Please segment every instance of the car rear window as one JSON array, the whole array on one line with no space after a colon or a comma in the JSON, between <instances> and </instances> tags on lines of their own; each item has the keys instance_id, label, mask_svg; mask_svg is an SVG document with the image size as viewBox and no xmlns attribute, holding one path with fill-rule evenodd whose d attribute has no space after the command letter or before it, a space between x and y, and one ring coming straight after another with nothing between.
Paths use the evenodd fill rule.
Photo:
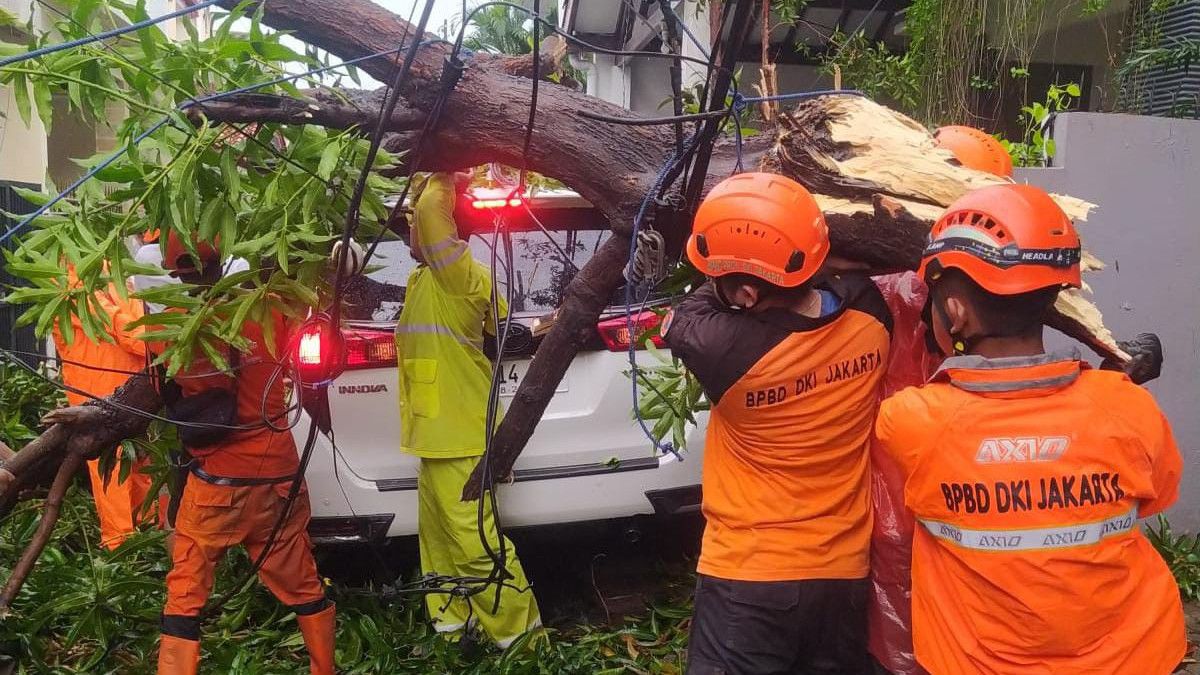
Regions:
<instances>
[{"instance_id":1,"label":"car rear window","mask_svg":"<svg viewBox=\"0 0 1200 675\"><path fill-rule=\"evenodd\" d=\"M548 231L502 233L500 237L510 237L513 255L511 306L515 316L539 316L550 312L561 305L568 285L576 273L611 235L610 230L552 230ZM368 275L370 279L393 290L389 292L372 292L370 297L348 312L349 318L380 321L394 320L402 307L402 290L416 265L406 244L396 241L381 243L370 265L380 267ZM492 267L492 234L471 235L468 241L472 255L485 265ZM507 275L504 266L503 240L496 255L496 278L501 292L507 292ZM610 301L614 305L624 305L624 289L620 288Z\"/></svg>"}]
</instances>

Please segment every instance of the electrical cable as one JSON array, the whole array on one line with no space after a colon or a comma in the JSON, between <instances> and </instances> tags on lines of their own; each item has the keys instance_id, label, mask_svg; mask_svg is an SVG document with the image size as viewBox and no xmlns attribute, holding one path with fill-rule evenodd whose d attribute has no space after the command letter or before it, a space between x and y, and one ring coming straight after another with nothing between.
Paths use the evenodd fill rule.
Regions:
<instances>
[{"instance_id":1,"label":"electrical cable","mask_svg":"<svg viewBox=\"0 0 1200 675\"><path fill-rule=\"evenodd\" d=\"M538 103L540 76L541 23L534 19L532 29L532 86L528 120L525 132L522 155L522 165L520 170L517 191L522 195L526 192L527 182L528 162ZM533 0L533 16L540 16L540 0Z\"/></svg>"},{"instance_id":2,"label":"electrical cable","mask_svg":"<svg viewBox=\"0 0 1200 675\"><path fill-rule=\"evenodd\" d=\"M127 375L131 377L154 377L145 371L135 371L103 367L61 358L60 356L14 349L5 349L4 352L8 354L37 359L47 363L52 361L59 364L70 365L92 371ZM184 375L176 375L171 379L201 379L226 374L222 371L209 371L204 373ZM246 363L235 367L231 366L230 373L254 364ZM275 365L282 365L282 362L266 362ZM255 363L264 363L263 360Z\"/></svg>"},{"instance_id":3,"label":"electrical cable","mask_svg":"<svg viewBox=\"0 0 1200 675\"><path fill-rule=\"evenodd\" d=\"M549 242L556 250L563 261L564 265L568 265L574 269L577 274L580 268L574 263L572 258L568 254L554 239L548 228L541 222L527 202L522 201L523 205L531 219L538 227L545 236Z\"/></svg>"},{"instance_id":4,"label":"electrical cable","mask_svg":"<svg viewBox=\"0 0 1200 675\"><path fill-rule=\"evenodd\" d=\"M416 34L408 47L404 60L388 92L383 112L378 121L359 178L347 209L346 219L341 238L341 247L337 262L337 271L333 290L332 317L335 327L340 320L340 303L345 274L345 262L349 249L349 244L360 223L360 209L369 177L380 148L386 128L385 121L390 118L397 104L402 90L407 85L420 43L420 39L424 34L435 0L427 0L416 28Z\"/></svg>"},{"instance_id":5,"label":"electrical cable","mask_svg":"<svg viewBox=\"0 0 1200 675\"><path fill-rule=\"evenodd\" d=\"M60 389L86 398L102 406L111 408L152 421L157 421L185 428L229 431L238 432L260 430L268 426L267 422L241 425L231 425L212 423L179 421L135 408L73 386L65 384L45 375L19 358L8 350L0 348L0 354L10 355L9 360L39 379ZM294 407L290 407L273 418L275 419L293 413Z\"/></svg>"},{"instance_id":6,"label":"electrical cable","mask_svg":"<svg viewBox=\"0 0 1200 675\"><path fill-rule=\"evenodd\" d=\"M571 43L588 51L614 56L655 58L660 59L676 59L676 55L661 52L611 49L588 42L566 32L552 22L533 12L528 8L515 3L496 0L483 3L473 9L464 25L468 24L475 14L486 8L496 6L503 6L522 12ZM694 63L708 67L712 65L710 61L688 56L679 56L684 61ZM456 44L461 47L461 40L462 36L460 31L460 37Z\"/></svg>"},{"instance_id":7,"label":"electrical cable","mask_svg":"<svg viewBox=\"0 0 1200 675\"><path fill-rule=\"evenodd\" d=\"M32 59L115 37L140 30L169 20L187 15L217 4L218 0L203 0L195 4L167 13L159 17L144 20L87 37L44 47L20 54L0 59L0 68Z\"/></svg>"},{"instance_id":8,"label":"electrical cable","mask_svg":"<svg viewBox=\"0 0 1200 675\"><path fill-rule=\"evenodd\" d=\"M83 184L126 154L129 150L163 127L169 124L174 125L170 115L163 118L86 172L53 198L12 226L0 236L0 245L44 214L51 208L70 195ZM369 60L398 53L402 49L392 49L295 74L273 79L268 81L200 97L193 99L177 106L176 110L181 112L204 103L237 95L349 66Z\"/></svg>"}]
</instances>

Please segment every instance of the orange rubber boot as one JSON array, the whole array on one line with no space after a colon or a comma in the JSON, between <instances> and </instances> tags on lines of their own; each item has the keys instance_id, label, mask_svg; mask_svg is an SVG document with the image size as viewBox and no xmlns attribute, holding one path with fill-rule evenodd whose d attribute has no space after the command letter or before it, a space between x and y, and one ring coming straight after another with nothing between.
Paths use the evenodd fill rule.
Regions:
<instances>
[{"instance_id":1,"label":"orange rubber boot","mask_svg":"<svg viewBox=\"0 0 1200 675\"><path fill-rule=\"evenodd\" d=\"M160 648L157 673L161 675L197 675L200 655L200 642L168 635L161 635L160 640Z\"/></svg>"},{"instance_id":2,"label":"orange rubber boot","mask_svg":"<svg viewBox=\"0 0 1200 675\"><path fill-rule=\"evenodd\" d=\"M322 611L309 615L297 615L297 621L310 657L310 675L334 675L335 628L336 630L335 605L331 604Z\"/></svg>"}]
</instances>

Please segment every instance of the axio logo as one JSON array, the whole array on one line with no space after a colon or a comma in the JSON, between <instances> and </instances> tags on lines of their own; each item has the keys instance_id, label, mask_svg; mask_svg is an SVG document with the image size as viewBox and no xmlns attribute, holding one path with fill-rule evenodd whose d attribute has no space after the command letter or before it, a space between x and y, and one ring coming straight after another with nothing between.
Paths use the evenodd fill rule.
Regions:
<instances>
[{"instance_id":1,"label":"axio logo","mask_svg":"<svg viewBox=\"0 0 1200 675\"><path fill-rule=\"evenodd\" d=\"M976 458L977 463L1043 462L1056 460L1062 457L1068 448L1070 441L1066 436L1046 437L987 438L981 441Z\"/></svg>"},{"instance_id":2,"label":"axio logo","mask_svg":"<svg viewBox=\"0 0 1200 675\"><path fill-rule=\"evenodd\" d=\"M386 385L382 384L374 384L372 385L364 385L338 386L338 394L368 394L388 391Z\"/></svg>"}]
</instances>

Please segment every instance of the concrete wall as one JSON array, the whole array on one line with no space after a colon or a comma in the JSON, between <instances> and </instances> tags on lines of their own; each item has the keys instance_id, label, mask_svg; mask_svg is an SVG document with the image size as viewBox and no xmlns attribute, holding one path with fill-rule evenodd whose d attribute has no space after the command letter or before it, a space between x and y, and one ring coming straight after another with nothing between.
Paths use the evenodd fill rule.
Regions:
<instances>
[{"instance_id":1,"label":"concrete wall","mask_svg":"<svg viewBox=\"0 0 1200 675\"><path fill-rule=\"evenodd\" d=\"M1109 265L1108 269L1087 278L1108 326L1121 339L1143 331L1157 332L1164 343L1165 365L1162 377L1149 385L1170 420L1187 463L1179 501L1169 514L1175 527L1200 532L1200 243L1200 121L1089 113L1069 113L1058 117L1053 128L1058 151L1053 168L1018 171L1018 177L1053 191L1082 198L1099 205L1089 220L1080 227L1085 246ZM1056 335L1055 342L1063 345L1069 340Z\"/></svg>"},{"instance_id":2,"label":"concrete wall","mask_svg":"<svg viewBox=\"0 0 1200 675\"><path fill-rule=\"evenodd\" d=\"M7 86L0 86L0 111L3 115L0 119L0 181L42 185L47 168L47 146L45 129L36 113L31 115L30 124L26 127L18 111L12 88Z\"/></svg>"}]
</instances>

